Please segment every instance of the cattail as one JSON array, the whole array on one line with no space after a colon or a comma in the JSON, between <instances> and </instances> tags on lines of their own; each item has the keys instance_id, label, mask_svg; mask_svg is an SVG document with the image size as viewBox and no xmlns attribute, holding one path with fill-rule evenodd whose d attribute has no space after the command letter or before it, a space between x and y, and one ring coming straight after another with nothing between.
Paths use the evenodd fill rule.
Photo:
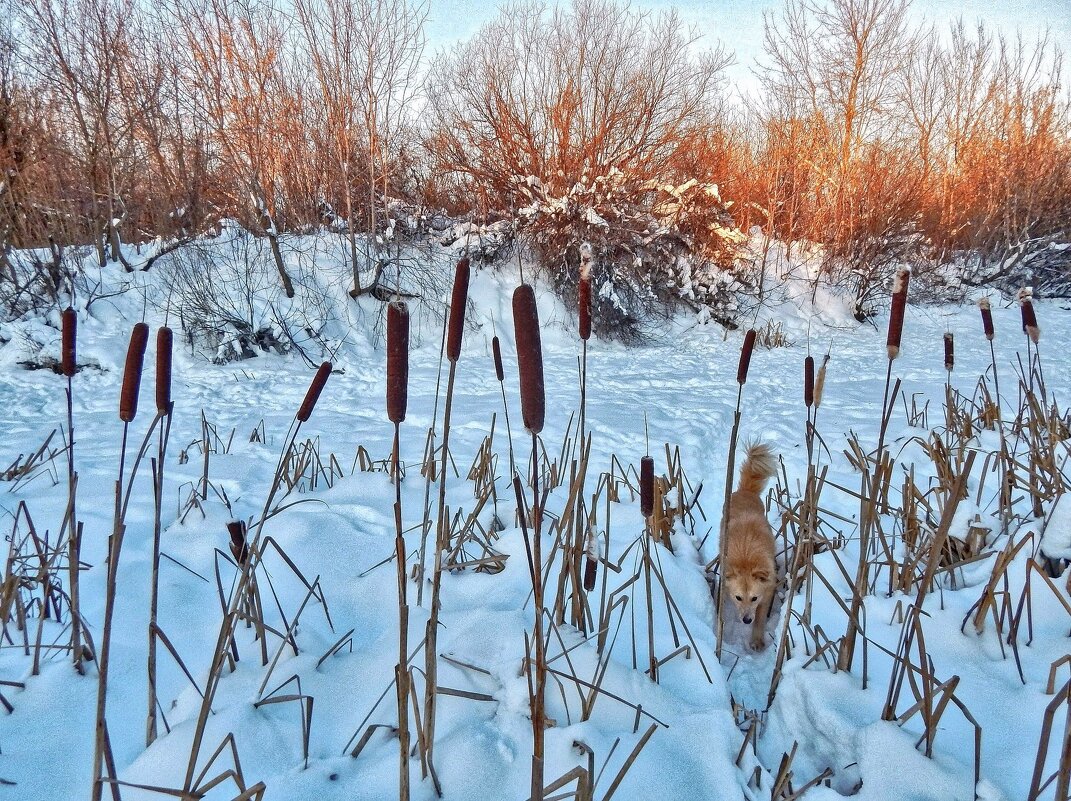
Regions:
<instances>
[{"instance_id":1,"label":"cattail","mask_svg":"<svg viewBox=\"0 0 1071 801\"><path fill-rule=\"evenodd\" d=\"M69 307L61 313L62 327L61 368L63 376L72 377L76 371L76 344L77 316L73 308Z\"/></svg>"},{"instance_id":2,"label":"cattail","mask_svg":"<svg viewBox=\"0 0 1071 801\"><path fill-rule=\"evenodd\" d=\"M499 337L495 336L492 339L492 347L493 359L496 373L496 377L499 382L504 381L504 374L500 343Z\"/></svg>"},{"instance_id":3,"label":"cattail","mask_svg":"<svg viewBox=\"0 0 1071 801\"><path fill-rule=\"evenodd\" d=\"M823 394L826 375L826 367L830 359L830 355L826 354L821 365L818 370L814 385L813 394L814 408L820 408Z\"/></svg>"},{"instance_id":4,"label":"cattail","mask_svg":"<svg viewBox=\"0 0 1071 801\"><path fill-rule=\"evenodd\" d=\"M238 521L227 522L227 528L231 539L230 546L231 551L239 565L244 565L248 557L248 546L246 540L246 533L247 529L245 521Z\"/></svg>"},{"instance_id":5,"label":"cattail","mask_svg":"<svg viewBox=\"0 0 1071 801\"><path fill-rule=\"evenodd\" d=\"M589 554L586 558L583 579L584 590L590 592L594 590L597 574L597 560Z\"/></svg>"},{"instance_id":6,"label":"cattail","mask_svg":"<svg viewBox=\"0 0 1071 801\"><path fill-rule=\"evenodd\" d=\"M1024 334L1025 332L1036 345L1039 341L1040 337L1040 330L1037 321L1032 303L1032 288L1028 287L1022 287L1018 293Z\"/></svg>"},{"instance_id":7,"label":"cattail","mask_svg":"<svg viewBox=\"0 0 1071 801\"><path fill-rule=\"evenodd\" d=\"M814 404L814 359L809 355L805 357L804 368L804 394L805 406L809 408Z\"/></svg>"},{"instance_id":8,"label":"cattail","mask_svg":"<svg viewBox=\"0 0 1071 801\"><path fill-rule=\"evenodd\" d=\"M165 325L158 330L156 348L156 403L158 414L165 415L170 412L171 403L172 358L173 331Z\"/></svg>"},{"instance_id":9,"label":"cattail","mask_svg":"<svg viewBox=\"0 0 1071 801\"><path fill-rule=\"evenodd\" d=\"M332 370L332 363L324 361L318 369L309 387L297 414L297 419L302 422L306 422L310 417Z\"/></svg>"},{"instance_id":10,"label":"cattail","mask_svg":"<svg viewBox=\"0 0 1071 801\"><path fill-rule=\"evenodd\" d=\"M986 296L979 300L979 304L983 325L983 329L986 339L992 341L995 333L990 301Z\"/></svg>"},{"instance_id":11,"label":"cattail","mask_svg":"<svg viewBox=\"0 0 1071 801\"><path fill-rule=\"evenodd\" d=\"M654 465L653 458L649 456L645 456L641 458L640 467L640 507L641 513L644 518L648 518L653 514L654 496Z\"/></svg>"},{"instance_id":12,"label":"cattail","mask_svg":"<svg viewBox=\"0 0 1071 801\"><path fill-rule=\"evenodd\" d=\"M535 434L540 433L544 425L545 413L545 394L541 342L534 289L529 284L521 284L515 291L512 298L521 395L522 417L525 428Z\"/></svg>"},{"instance_id":13,"label":"cattail","mask_svg":"<svg viewBox=\"0 0 1071 801\"><path fill-rule=\"evenodd\" d=\"M388 419L394 423L400 423L405 420L407 402L409 331L409 312L406 302L396 301L388 304L387 315L387 337L386 400Z\"/></svg>"},{"instance_id":14,"label":"cattail","mask_svg":"<svg viewBox=\"0 0 1071 801\"><path fill-rule=\"evenodd\" d=\"M908 286L911 274L910 269L903 268L898 270L893 284L892 301L887 340L887 353L890 360L896 359L899 354L902 337L907 297Z\"/></svg>"},{"instance_id":15,"label":"cattail","mask_svg":"<svg viewBox=\"0 0 1071 801\"><path fill-rule=\"evenodd\" d=\"M746 333L741 352L738 365L737 380L738 384L742 385L746 383L749 366L756 339L756 331L752 328Z\"/></svg>"},{"instance_id":16,"label":"cattail","mask_svg":"<svg viewBox=\"0 0 1071 801\"><path fill-rule=\"evenodd\" d=\"M582 340L586 341L590 339L591 333L591 280L589 276L582 276L580 279L578 297L579 329L579 333Z\"/></svg>"},{"instance_id":17,"label":"cattail","mask_svg":"<svg viewBox=\"0 0 1071 801\"><path fill-rule=\"evenodd\" d=\"M132 422L136 416L144 356L146 350L149 327L143 322L139 322L133 328L128 346L120 402L120 419L126 423Z\"/></svg>"},{"instance_id":18,"label":"cattail","mask_svg":"<svg viewBox=\"0 0 1071 801\"><path fill-rule=\"evenodd\" d=\"M449 323L447 343L447 358L452 362L456 362L460 356L464 327L465 312L467 301L470 276L470 267L468 257L462 257L456 267L449 316Z\"/></svg>"},{"instance_id":19,"label":"cattail","mask_svg":"<svg viewBox=\"0 0 1071 801\"><path fill-rule=\"evenodd\" d=\"M947 371L951 372L954 367L954 344L953 335L950 331L943 334L944 344L944 364Z\"/></svg>"}]
</instances>

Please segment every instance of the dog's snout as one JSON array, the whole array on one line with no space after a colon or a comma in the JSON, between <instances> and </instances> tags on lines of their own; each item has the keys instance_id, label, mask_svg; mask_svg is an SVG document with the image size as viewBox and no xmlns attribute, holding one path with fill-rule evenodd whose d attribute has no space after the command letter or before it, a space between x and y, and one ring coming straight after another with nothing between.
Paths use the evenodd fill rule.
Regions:
<instances>
[{"instance_id":1,"label":"dog's snout","mask_svg":"<svg viewBox=\"0 0 1071 801\"><path fill-rule=\"evenodd\" d=\"M744 616L743 619L743 623L748 624L752 623L752 618L749 616Z\"/></svg>"}]
</instances>

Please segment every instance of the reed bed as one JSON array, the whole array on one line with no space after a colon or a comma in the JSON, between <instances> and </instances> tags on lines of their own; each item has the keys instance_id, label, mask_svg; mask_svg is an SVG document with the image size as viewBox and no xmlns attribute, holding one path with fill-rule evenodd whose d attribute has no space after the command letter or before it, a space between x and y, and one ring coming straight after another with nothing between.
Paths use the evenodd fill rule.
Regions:
<instances>
[{"instance_id":1,"label":"reed bed","mask_svg":"<svg viewBox=\"0 0 1071 801\"><path fill-rule=\"evenodd\" d=\"M665 568L690 539L700 553L711 527L677 448L657 446L633 464L613 454L603 470L593 463L587 380L587 347L591 330L590 250L582 251L578 304L579 408L567 421L548 419L546 378L535 291L523 283L513 297L518 392L512 399L498 336L490 344L504 411L493 416L467 471L458 470L449 437L469 280L468 262L459 262L443 335L443 418L430 429L421 466L427 492L436 483L437 501L405 528L402 433L409 402L409 310L400 300L386 306L386 416L393 433L387 457L360 447L349 475L318 437L301 438L332 371L331 363L320 365L282 443L272 481L258 519L230 521L214 558L222 621L205 676L190 670L161 625L165 470L172 419L173 332L161 327L156 338L155 415L140 446L128 454L127 431L136 424L148 328L140 323L132 332L119 407L123 436L108 557L104 621L96 641L80 612L81 526L78 518L73 391L77 375L77 316L64 311L61 368L68 387L64 449L41 447L13 483L52 471L69 496L57 538L48 538L20 504L11 533L0 606L4 641L25 653L32 678L49 658L68 660L79 671L96 666L98 686L92 797L119 797L126 786L193 800L226 783L234 798L261 798L267 787L244 776L235 731L215 743L208 740L210 712L225 678L249 647L259 662L255 710L283 709L301 751L297 767L311 765L316 702L307 676L286 667L301 652L300 627L316 609L335 632L323 585L262 528L304 493L329 489L358 473L381 474L393 487L393 553L366 573L393 561L397 586L398 638L392 678L342 750L363 760L385 732L397 738L398 798L408 800L421 780L439 795L437 705L444 695L469 706L499 703L495 690L442 683L451 670L485 684L495 679L491 669L439 648L444 573L472 573L487 581L505 570L508 557L497 541L502 528L520 528L531 582L519 670L527 685L532 750L529 799L622 798L628 774L667 722L608 680L624 664L653 685L682 664L694 681L720 681L708 664L723 655L723 548L707 566L714 579L714 649L686 613ZM1067 564L1044 554L1040 544L1056 504L1071 489L1069 413L1047 394L1039 349L1041 328L1029 294L1020 298L1026 358L1019 363L1012 398L1000 395L991 307L979 306L992 363L970 394L952 332L931 344L946 376L943 397L920 401L903 389L893 362L915 343L904 334L909 274L902 272L893 288L877 443L849 434L839 455L820 425L832 355L804 355L799 387L807 458L805 474L783 465L768 499L783 567L768 685L754 709L730 694L742 732L736 761L755 797L793 799L835 778L834 766L803 776L793 744L774 766L757 763L767 717L783 690L786 667L850 673L859 687L875 686L883 720L910 732L919 752L938 757L954 730L968 732L974 786L984 777L982 716L965 702L965 678L934 660L932 618L952 591L976 597L956 636L991 637L1025 685L1027 653L1038 637L1040 609L1071 615L1066 589L1056 580ZM173 727L157 686L161 663L170 657L201 698L182 785L152 788L121 780L109 736L108 687L114 608L134 479L146 460L152 476L152 511L145 744L167 737ZM1028 798L1067 800L1071 770L1068 659L1051 663ZM560 775L548 774L547 731L595 719L607 706L634 716L633 730L600 754L580 737L575 744L576 763ZM227 455L235 440L201 416L201 437L180 451L179 463L200 457L177 519L214 501L230 512L231 501L213 479L213 457ZM749 330L740 352L721 521L728 519L738 436L747 412L743 398L758 333ZM866 611L876 597L895 600L895 643L884 640ZM412 591L430 588L424 637L410 632ZM317 669L353 645L352 628L321 654ZM447 506L447 481L472 489L464 505ZM528 461L518 463L513 439L522 427L531 441ZM285 579L301 588L288 607L277 587ZM435 531L431 553L406 547ZM997 446L985 448L978 432L996 432ZM503 439L508 443L508 473L499 469ZM843 466L858 473L858 488L843 480ZM622 515L619 504L635 504L641 517ZM268 430L259 425L250 441L267 442ZM66 456L66 483L52 464ZM521 426L514 433L509 411L518 407ZM550 429L562 431L561 442L544 440ZM0 704L10 712L14 702L0 691ZM911 434L895 438L900 421Z\"/></svg>"}]
</instances>

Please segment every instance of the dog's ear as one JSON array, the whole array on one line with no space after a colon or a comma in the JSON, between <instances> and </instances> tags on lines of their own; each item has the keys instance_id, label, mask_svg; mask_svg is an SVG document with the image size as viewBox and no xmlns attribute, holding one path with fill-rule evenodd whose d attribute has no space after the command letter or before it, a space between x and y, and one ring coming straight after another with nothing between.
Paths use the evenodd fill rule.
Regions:
<instances>
[{"instance_id":1,"label":"dog's ear","mask_svg":"<svg viewBox=\"0 0 1071 801\"><path fill-rule=\"evenodd\" d=\"M752 571L752 577L756 580L763 583L770 581L770 572L762 568Z\"/></svg>"}]
</instances>

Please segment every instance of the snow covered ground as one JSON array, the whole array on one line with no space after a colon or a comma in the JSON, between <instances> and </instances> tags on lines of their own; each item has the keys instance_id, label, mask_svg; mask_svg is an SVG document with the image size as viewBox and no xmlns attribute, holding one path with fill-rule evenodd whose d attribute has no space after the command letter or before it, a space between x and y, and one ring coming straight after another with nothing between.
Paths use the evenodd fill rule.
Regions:
<instances>
[{"instance_id":1,"label":"snow covered ground","mask_svg":"<svg viewBox=\"0 0 1071 801\"><path fill-rule=\"evenodd\" d=\"M978 561L927 605L924 629L935 676L960 678L956 694L982 728L981 784L973 782L974 729L957 710L944 715L931 760L914 747L922 727L879 720L892 663L880 648L896 650L905 595L878 593L867 598L868 680L811 663L799 639L770 710L764 714L775 648L747 654L740 633L731 629L721 665L715 657L714 610L703 568L715 555L741 334L718 327L675 325L662 340L635 350L592 340L588 352L587 424L593 438L589 485L617 459L634 467L648 450L666 472L664 443L680 447L683 468L693 487L703 486L694 534L678 525L673 552L655 545L668 588L700 652L666 662L656 685L644 675L646 636L640 628L636 670L627 616L602 686L617 697L599 696L589 720L580 720L578 690L568 683L548 683L547 781L588 760L579 743L594 752L600 800L651 722L657 728L613 796L622 799L767 799L781 759L797 743L792 769L796 788L831 767L830 787L814 787L807 798L928 799L1025 799L1038 747L1050 665L1069 651L1069 618L1056 597L1035 593L1032 643L1020 649L1025 685L991 626L980 635L959 625L987 582L994 556ZM392 431L384 412L384 362L369 307L353 319L323 395L300 437L318 437L321 456L336 455L344 476L287 498L298 501L263 527L310 581L317 577L330 617L315 600L301 612L296 654L269 637L270 677L249 629L239 631L240 662L221 681L199 763L233 732L246 782L264 781L268 799L384 799L397 794L397 740L378 728L356 759L346 747L371 723L394 725L393 690L375 707L393 679L398 640L394 548L393 487L384 471L351 471L361 445L375 462L389 457ZM447 505L467 516L475 500L466 472L495 422L500 535L493 547L509 557L498 575L467 570L443 576L440 651L439 684L490 698L441 697L434 758L446 800L526 799L532 743L527 681L519 671L533 614L526 557L508 482L508 446L490 346L492 326L502 338L513 447L526 465L531 443L521 429L509 299L516 275L476 273L454 404L450 447L460 476L448 475ZM313 372L297 357L264 356L222 366L177 352L174 387L175 410L166 465L160 626L202 688L222 615L214 573L229 590L235 571L216 551L227 553L227 520L259 516L287 430ZM791 303L772 312L793 345L755 353L745 391L742 435L770 442L781 456L793 494L806 476L801 370L809 327L812 353L833 352L818 426L831 451L829 482L859 486L843 452L849 430L874 448L884 381L885 333L831 308L822 320ZM108 718L116 764L124 782L181 787L201 696L163 650L158 691L169 731L145 749L147 624L152 546L152 489L146 464L134 482L120 567ZM36 676L18 638L0 648L0 680L26 685L0 687L14 709L0 718L0 798L45 800L87 797L91 778L96 671L77 676L63 652L51 652ZM80 319L80 361L97 364L73 379L80 520L84 520L82 610L96 636L102 619L107 546L122 430L116 414L126 339L142 305L126 296L96 305ZM957 352L952 384L969 394L990 360L975 307L909 307L902 355L894 366L907 397L930 403L930 427L942 426L942 333L955 332ZM65 420L64 380L50 371L21 369L15 340L0 349L0 468L35 448ZM411 353L408 417L402 427L403 511L409 554L418 552L425 487L419 468L435 407L439 339L428 321L421 344ZM554 458L578 401L578 343L568 311L541 297L548 415L542 441ZM39 532L57 530L66 504L65 459L25 484L0 483L0 520L6 535L23 500ZM1071 336L1071 313L1055 303L1038 303L1049 391L1065 404L1071 396L1071 373L1059 368ZM633 570L642 523L637 502L624 493L611 510L608 557L625 568L609 588ZM1013 361L1023 346L1018 310L997 308L997 347L1003 392L1014 397ZM920 485L933 469L898 403L888 438L898 464L915 465ZM307 590L277 554L264 560L281 609L291 620ZM307 767L298 704L253 705L294 675L313 702ZM224 440L209 460L210 493L199 508L182 510L203 473L201 411ZM566 626L548 655L569 644L573 670L592 677L599 663L595 647ZM815 588L815 620L833 639L844 633L844 615L826 589ZM845 519L829 523L849 536L859 503L829 490L823 506ZM138 443L153 414L151 370L147 370L130 442ZM665 611L657 609L657 650L664 656L675 648ZM755 748L742 746L746 709L764 720ZM428 612L412 603L411 649L420 641ZM413 759L414 799L435 797ZM565 485L552 492L546 508L556 514L567 501ZM822 554L826 576L838 578L829 554ZM58 352L58 330L39 333ZM1066 499L1053 522L1067 527ZM50 622L44 640L66 637ZM123 798L161 797L125 788ZM851 597L842 576L831 591ZM233 798L230 784L207 797ZM148 321L154 329L163 317L150 307ZM1060 753L1055 735L1048 770ZM855 565L850 542L842 559ZM269 618L282 621L272 599Z\"/></svg>"}]
</instances>

